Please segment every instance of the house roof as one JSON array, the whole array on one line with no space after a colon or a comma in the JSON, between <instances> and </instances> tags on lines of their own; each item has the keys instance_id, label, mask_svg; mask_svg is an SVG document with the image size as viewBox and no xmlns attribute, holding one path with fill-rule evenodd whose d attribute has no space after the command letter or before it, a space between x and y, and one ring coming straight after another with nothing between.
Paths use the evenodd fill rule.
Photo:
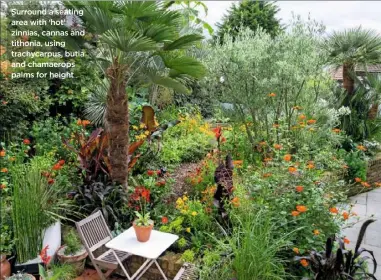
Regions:
<instances>
[{"instance_id":1,"label":"house roof","mask_svg":"<svg viewBox=\"0 0 381 280\"><path fill-rule=\"evenodd\" d=\"M355 67L355 72L360 73L366 72L370 73L381 73L381 64L377 64L375 65L368 65L367 67L367 71L365 71L365 69L364 67L360 65ZM336 80L342 80L343 78L343 68L341 65L340 67L331 71L332 78Z\"/></svg>"}]
</instances>

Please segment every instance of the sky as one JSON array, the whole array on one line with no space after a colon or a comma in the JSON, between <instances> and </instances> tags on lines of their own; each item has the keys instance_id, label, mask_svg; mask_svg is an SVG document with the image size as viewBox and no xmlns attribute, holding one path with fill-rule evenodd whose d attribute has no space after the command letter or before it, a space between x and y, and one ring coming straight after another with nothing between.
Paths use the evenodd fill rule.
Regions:
<instances>
[{"instance_id":1,"label":"sky","mask_svg":"<svg viewBox=\"0 0 381 280\"><path fill-rule=\"evenodd\" d=\"M310 13L311 18L323 23L327 28L328 34L334 30L342 30L346 28L352 28L361 25L365 28L375 29L381 35L381 1L279 1L276 3L280 10L277 15L283 24L287 24L292 17L292 12L300 16L305 19L307 19ZM235 1L205 1L209 9L206 21L214 27L217 22L219 22L230 6Z\"/></svg>"}]
</instances>

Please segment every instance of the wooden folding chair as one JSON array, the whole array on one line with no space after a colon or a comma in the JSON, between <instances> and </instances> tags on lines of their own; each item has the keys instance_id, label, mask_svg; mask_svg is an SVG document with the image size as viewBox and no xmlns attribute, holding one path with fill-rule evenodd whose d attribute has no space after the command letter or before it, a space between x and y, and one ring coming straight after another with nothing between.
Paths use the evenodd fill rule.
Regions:
<instances>
[{"instance_id":1,"label":"wooden folding chair","mask_svg":"<svg viewBox=\"0 0 381 280\"><path fill-rule=\"evenodd\" d=\"M102 280L106 280L111 273L118 268L118 261L115 257L113 251L103 246L113 238L104 218L100 211L99 211L78 222L76 222L76 226L80 237L96 270ZM122 262L130 256L130 254L114 250L118 257L121 262ZM102 269L106 269L107 271L103 273ZM98 251L101 251L98 256L96 256Z\"/></svg>"}]
</instances>

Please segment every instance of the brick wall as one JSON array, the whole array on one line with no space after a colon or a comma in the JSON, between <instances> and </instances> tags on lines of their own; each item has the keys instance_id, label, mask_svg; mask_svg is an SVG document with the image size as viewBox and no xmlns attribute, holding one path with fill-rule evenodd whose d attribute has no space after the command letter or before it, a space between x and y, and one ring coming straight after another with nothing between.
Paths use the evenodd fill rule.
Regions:
<instances>
[{"instance_id":1,"label":"brick wall","mask_svg":"<svg viewBox=\"0 0 381 280\"><path fill-rule=\"evenodd\" d=\"M371 184L375 183L376 182L381 182L381 158L378 158L371 160L368 162L367 175L367 182Z\"/></svg>"}]
</instances>

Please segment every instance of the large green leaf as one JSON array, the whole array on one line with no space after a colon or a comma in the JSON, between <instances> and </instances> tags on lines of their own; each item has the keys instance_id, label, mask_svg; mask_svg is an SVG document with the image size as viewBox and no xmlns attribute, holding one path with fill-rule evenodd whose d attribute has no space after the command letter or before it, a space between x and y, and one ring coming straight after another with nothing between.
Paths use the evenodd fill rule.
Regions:
<instances>
[{"instance_id":1,"label":"large green leaf","mask_svg":"<svg viewBox=\"0 0 381 280\"><path fill-rule=\"evenodd\" d=\"M190 92L188 88L180 82L176 80L169 77L155 75L151 75L150 78L153 83L166 87L171 88L179 92L180 93L188 93Z\"/></svg>"},{"instance_id":2,"label":"large green leaf","mask_svg":"<svg viewBox=\"0 0 381 280\"><path fill-rule=\"evenodd\" d=\"M109 30L105 32L101 38L102 41L107 44L111 47L116 48L124 52L130 52L149 51L156 50L157 48L156 42L151 39L140 34L136 32L132 32L127 30Z\"/></svg>"},{"instance_id":3,"label":"large green leaf","mask_svg":"<svg viewBox=\"0 0 381 280\"><path fill-rule=\"evenodd\" d=\"M193 45L194 45L194 43L201 41L204 37L200 35L196 34L192 34L190 35L186 35L181 37L173 42L169 44L164 46L163 50L170 50L185 49Z\"/></svg>"},{"instance_id":4,"label":"large green leaf","mask_svg":"<svg viewBox=\"0 0 381 280\"><path fill-rule=\"evenodd\" d=\"M182 56L172 57L164 55L162 57L166 67L175 70L176 75L183 74L189 75L189 76L197 78L200 78L204 76L206 72L205 68L202 63L201 63L195 59L187 56Z\"/></svg>"}]
</instances>

